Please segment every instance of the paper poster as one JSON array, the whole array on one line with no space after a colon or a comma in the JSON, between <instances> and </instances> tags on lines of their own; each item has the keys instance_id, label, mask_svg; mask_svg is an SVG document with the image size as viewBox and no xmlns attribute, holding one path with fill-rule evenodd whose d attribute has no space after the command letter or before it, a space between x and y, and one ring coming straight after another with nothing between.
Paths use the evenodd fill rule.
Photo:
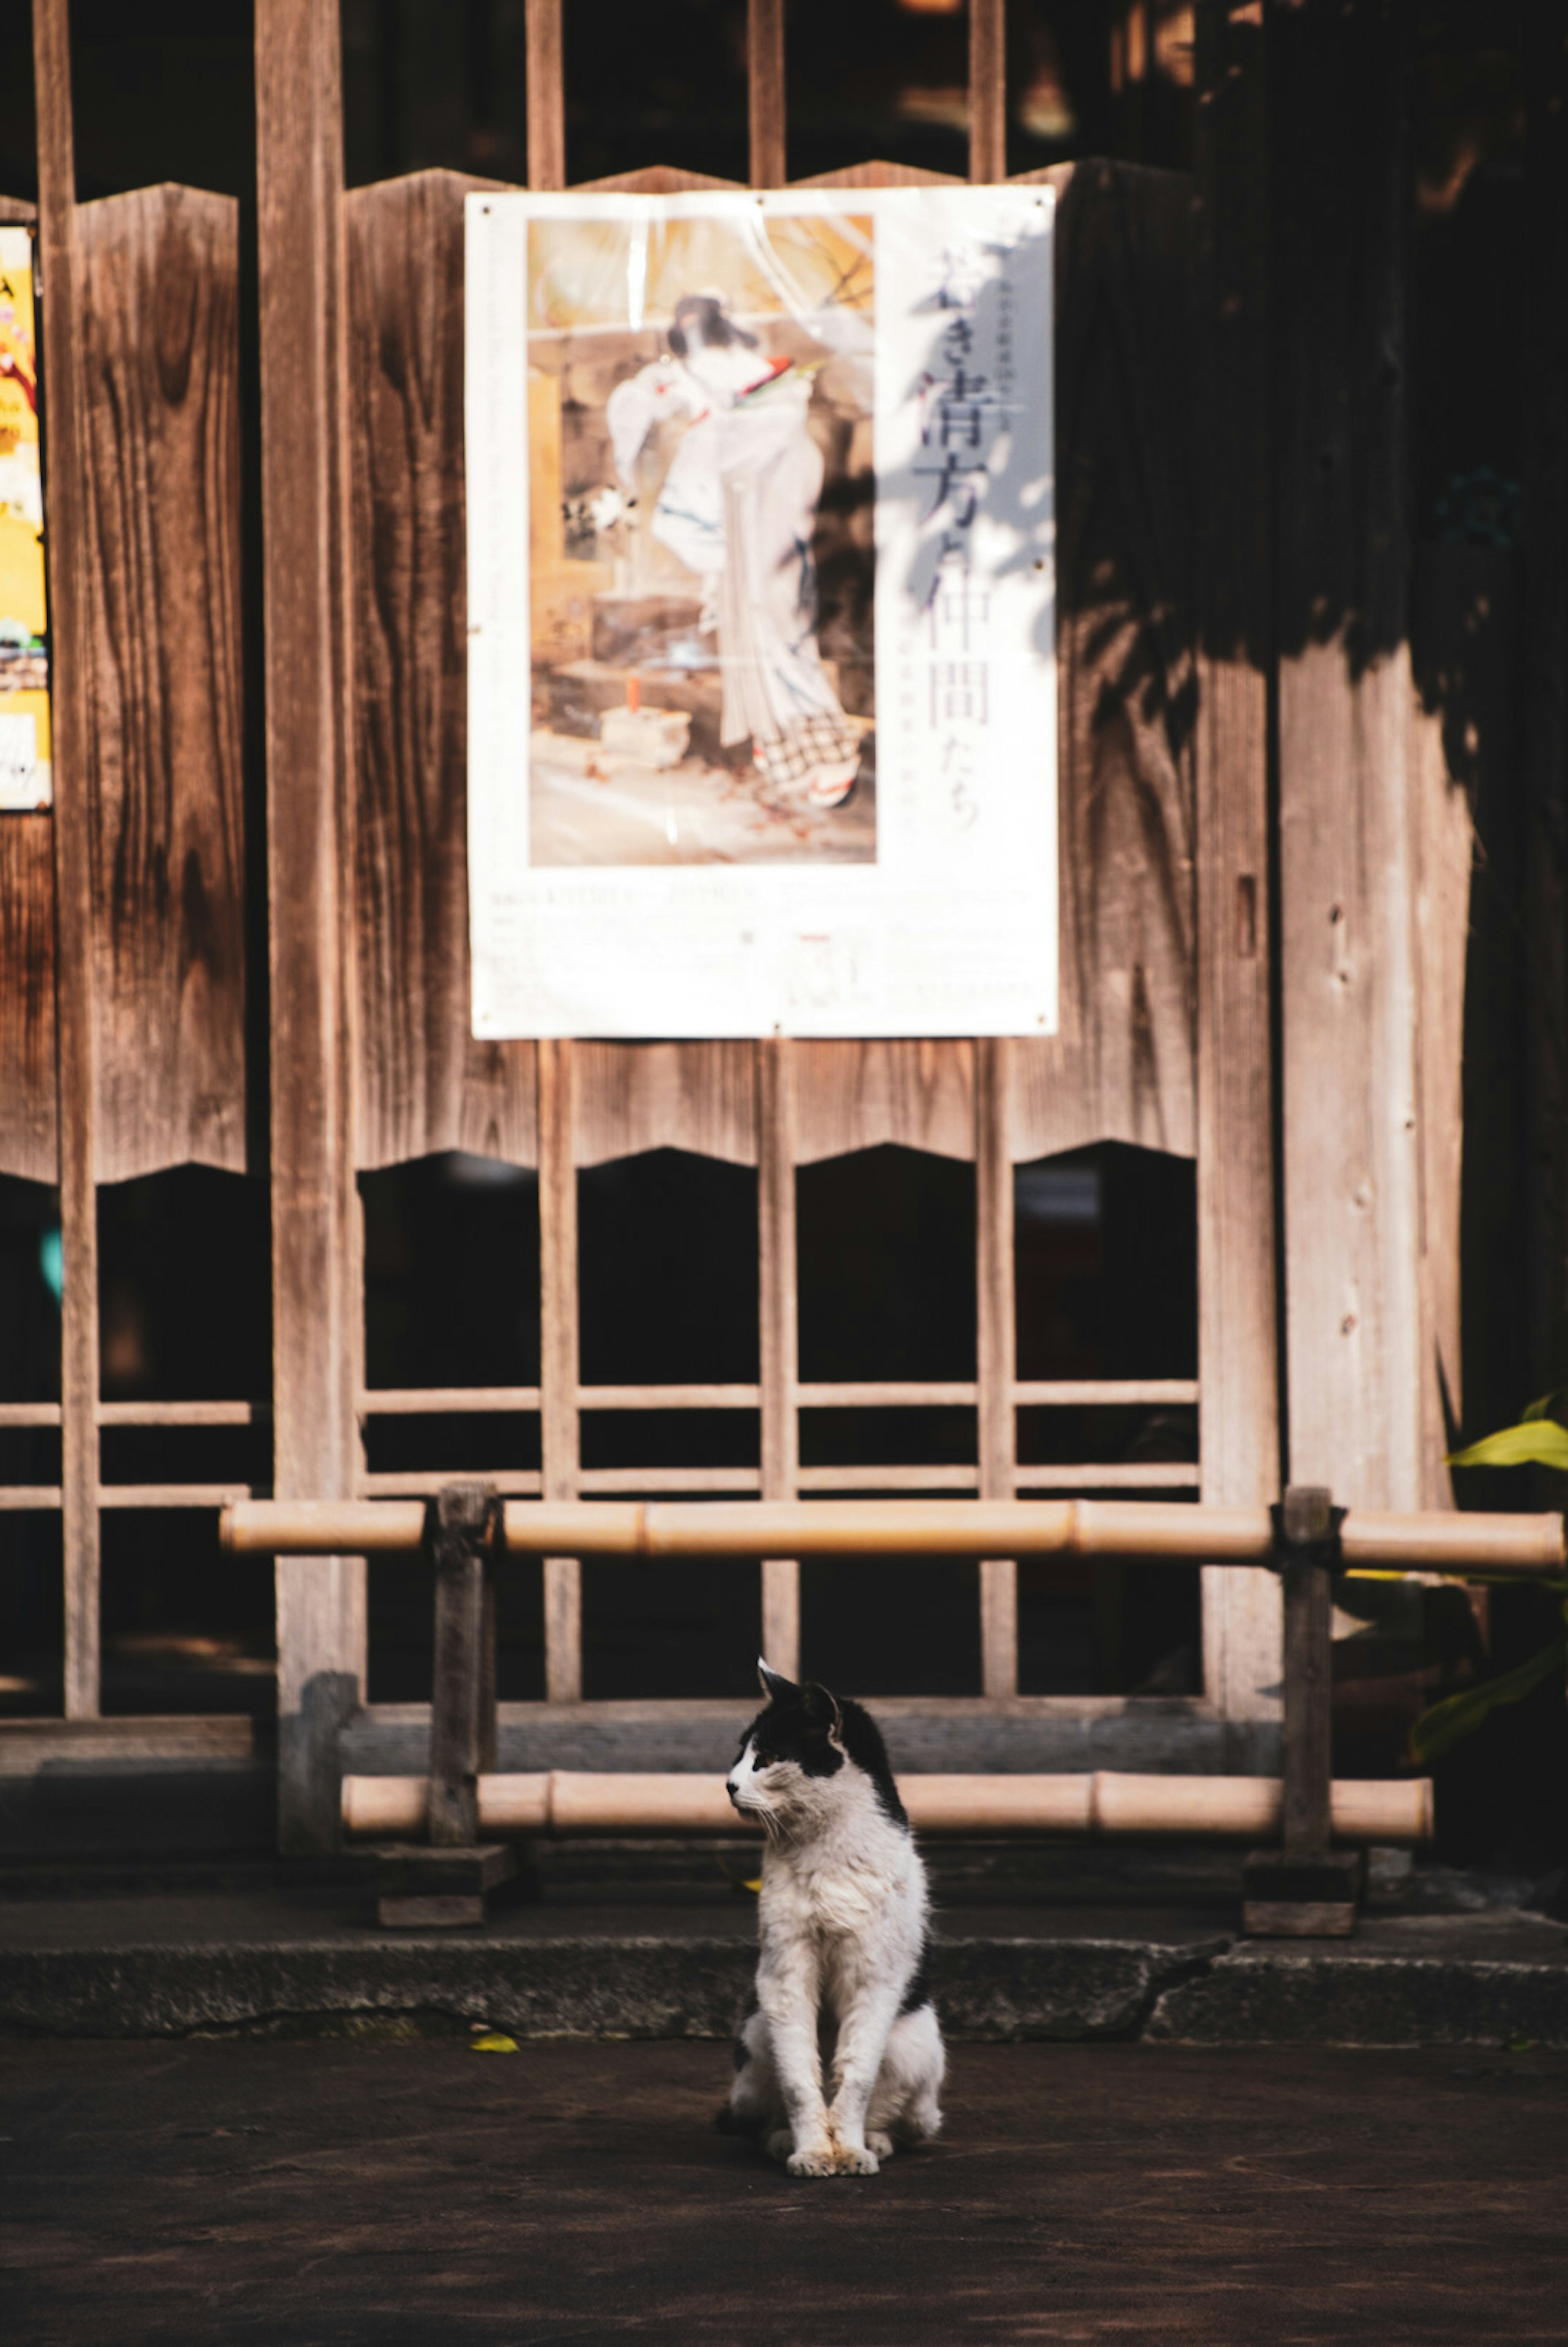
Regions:
<instances>
[{"instance_id":1,"label":"paper poster","mask_svg":"<svg viewBox=\"0 0 1568 2347\"><path fill-rule=\"evenodd\" d=\"M42 497L37 414L37 370L31 232L24 226L0 226L0 814L47 807L52 802Z\"/></svg>"},{"instance_id":2,"label":"paper poster","mask_svg":"<svg viewBox=\"0 0 1568 2347\"><path fill-rule=\"evenodd\" d=\"M469 562L469 839L473 1033L481 1037L1019 1034L1055 1030L1057 928L1050 190L1023 187L684 196L471 195L467 208L467 501Z\"/></svg>"}]
</instances>

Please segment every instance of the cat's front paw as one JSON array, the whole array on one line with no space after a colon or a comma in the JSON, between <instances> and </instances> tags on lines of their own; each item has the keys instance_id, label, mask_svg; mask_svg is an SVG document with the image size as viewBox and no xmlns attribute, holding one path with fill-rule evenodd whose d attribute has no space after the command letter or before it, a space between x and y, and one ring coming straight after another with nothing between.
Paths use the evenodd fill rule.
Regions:
<instances>
[{"instance_id":1,"label":"cat's front paw","mask_svg":"<svg viewBox=\"0 0 1568 2347\"><path fill-rule=\"evenodd\" d=\"M824 2137L816 2143L807 2145L792 2151L786 2163L789 2174L799 2177L826 2177L843 2172L840 2148Z\"/></svg>"},{"instance_id":2,"label":"cat's front paw","mask_svg":"<svg viewBox=\"0 0 1568 2347\"><path fill-rule=\"evenodd\" d=\"M836 2148L834 2172L845 2175L874 2175L880 2172L880 2162L877 2151L871 2142L859 2145L839 2144Z\"/></svg>"}]
</instances>

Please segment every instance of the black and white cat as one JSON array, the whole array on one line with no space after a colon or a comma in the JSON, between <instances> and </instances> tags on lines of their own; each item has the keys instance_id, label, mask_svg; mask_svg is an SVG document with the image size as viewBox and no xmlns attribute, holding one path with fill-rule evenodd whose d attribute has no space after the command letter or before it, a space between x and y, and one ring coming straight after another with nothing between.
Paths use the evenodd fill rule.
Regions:
<instances>
[{"instance_id":1,"label":"black and white cat","mask_svg":"<svg viewBox=\"0 0 1568 2347\"><path fill-rule=\"evenodd\" d=\"M768 1705L747 1731L726 1786L736 1809L764 1826L757 2002L736 2043L737 2074L720 2125L754 2135L795 2175L873 2174L893 2149L936 2135L945 2055L927 1978L929 1899L924 1873L877 1726L863 1709L812 1683L800 1687L759 1663Z\"/></svg>"}]
</instances>

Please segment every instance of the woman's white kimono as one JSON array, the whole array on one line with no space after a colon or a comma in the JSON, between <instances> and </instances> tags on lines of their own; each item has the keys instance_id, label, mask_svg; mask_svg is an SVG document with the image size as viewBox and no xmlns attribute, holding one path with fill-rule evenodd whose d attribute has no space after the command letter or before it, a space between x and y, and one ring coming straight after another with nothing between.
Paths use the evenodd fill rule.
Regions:
<instances>
[{"instance_id":1,"label":"woman's white kimono","mask_svg":"<svg viewBox=\"0 0 1568 2347\"><path fill-rule=\"evenodd\" d=\"M690 418L664 480L652 517L653 534L702 582L703 624L717 630L723 691L720 738L727 746L750 738L759 774L782 794L831 805L847 794L859 758L859 735L846 717L819 656L812 531L823 479L823 458L806 424L810 381L789 366L734 393L713 389L679 360L667 356L615 387L606 407L617 470L629 487L639 451L659 420L684 413ZM768 365L748 351L750 366Z\"/></svg>"}]
</instances>

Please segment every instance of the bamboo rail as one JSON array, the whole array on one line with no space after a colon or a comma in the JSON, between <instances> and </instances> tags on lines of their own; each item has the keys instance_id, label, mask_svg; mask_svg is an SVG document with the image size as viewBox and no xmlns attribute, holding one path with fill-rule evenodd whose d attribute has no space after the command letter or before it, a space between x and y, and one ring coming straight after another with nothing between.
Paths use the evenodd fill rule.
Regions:
<instances>
[{"instance_id":1,"label":"bamboo rail","mask_svg":"<svg viewBox=\"0 0 1568 2347\"><path fill-rule=\"evenodd\" d=\"M921 1832L1064 1834L1099 1837L1199 1835L1257 1840L1279 1833L1283 1789L1278 1778L1151 1775L1104 1771L1057 1775L905 1775L899 1783L912 1825ZM718 1778L710 1774L554 1771L522 1774L482 1773L478 1778L478 1831L488 1838L538 1834L679 1832L736 1833L755 1829L733 1809ZM1332 1785L1332 1832L1343 1843L1429 1843L1433 1834L1432 1782L1423 1779L1380 1781L1343 1780ZM345 1776L341 1789L341 1822L351 1834L417 1838L427 1829L429 1779L423 1776Z\"/></svg>"},{"instance_id":2,"label":"bamboo rail","mask_svg":"<svg viewBox=\"0 0 1568 2347\"><path fill-rule=\"evenodd\" d=\"M1273 1526L1268 1510L1132 1501L952 1501L911 1499L837 1501L506 1501L503 1512L506 1549L521 1555L661 1558L720 1557L753 1562L773 1556L1027 1558L1069 1555L1217 1565L1267 1565L1276 1556ZM1562 1515L1356 1511L1346 1515L1339 1534L1343 1563L1349 1568L1560 1575L1568 1564ZM375 1501L236 1501L221 1512L220 1541L230 1553L311 1556L415 1552L424 1537L425 1508L420 1499Z\"/></svg>"}]
</instances>

